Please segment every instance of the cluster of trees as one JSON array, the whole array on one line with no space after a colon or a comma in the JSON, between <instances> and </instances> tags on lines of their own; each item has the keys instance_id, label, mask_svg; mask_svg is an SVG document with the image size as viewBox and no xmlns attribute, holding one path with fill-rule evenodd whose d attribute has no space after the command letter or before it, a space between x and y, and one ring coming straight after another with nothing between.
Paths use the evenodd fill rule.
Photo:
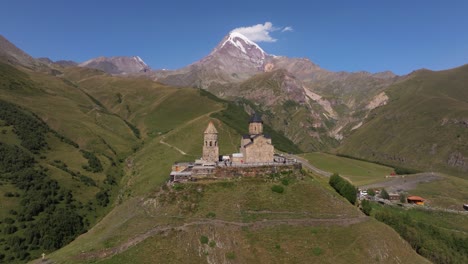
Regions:
<instances>
[{"instance_id":1,"label":"cluster of trees","mask_svg":"<svg viewBox=\"0 0 468 264\"><path fill-rule=\"evenodd\" d=\"M18 171L23 168L31 167L35 162L34 158L29 154L23 151L19 148L15 146L8 145L0 142L0 172L8 172L6 173Z\"/></svg>"},{"instance_id":2,"label":"cluster of trees","mask_svg":"<svg viewBox=\"0 0 468 264\"><path fill-rule=\"evenodd\" d=\"M375 214L376 219L390 226L394 229L421 255L435 263L468 263L468 238L467 238L444 229L427 222L418 220L411 216L411 211L403 211L392 208L385 208Z\"/></svg>"},{"instance_id":3,"label":"cluster of trees","mask_svg":"<svg viewBox=\"0 0 468 264\"><path fill-rule=\"evenodd\" d=\"M45 137L47 132L49 132L49 128L43 121L39 119L35 116L27 113L17 106L13 104L0 100L0 119L4 121L6 125L10 125L14 126L14 131L22 141L21 145L31 151L35 153L47 146L46 138Z\"/></svg>"},{"instance_id":4,"label":"cluster of trees","mask_svg":"<svg viewBox=\"0 0 468 264\"><path fill-rule=\"evenodd\" d=\"M356 203L357 195L357 191L356 187L351 184L350 182L343 178L339 175L339 174L335 173L330 177L329 182L330 186L334 188L338 193L348 200L351 204L355 204Z\"/></svg>"},{"instance_id":5,"label":"cluster of trees","mask_svg":"<svg viewBox=\"0 0 468 264\"><path fill-rule=\"evenodd\" d=\"M42 169L35 168L33 157L25 151L13 146L0 144L0 153L12 158L17 157L20 163L12 164L3 160L0 164L3 171L9 171L9 173L2 173L0 179L12 183L20 192L20 207L15 210L10 210L10 216L3 219L2 234L7 237L0 242L3 246L5 260L11 262L17 260L25 261L31 258L30 252L41 248L45 250L55 250L68 243L78 235L85 231L85 226L84 218L75 210L76 203L71 192L60 188L59 183L53 179Z\"/></svg>"},{"instance_id":6,"label":"cluster of trees","mask_svg":"<svg viewBox=\"0 0 468 264\"><path fill-rule=\"evenodd\" d=\"M7 184L12 187L0 199L15 199L20 205L14 210L10 210L8 215L0 220L0 263L25 262L33 258L38 258L40 253L55 250L69 243L77 236L84 232L89 225L87 214L96 215L96 207L101 206L107 206L110 201L112 188L117 185L117 181L123 174L122 168L110 157L106 157L113 163L107 170L104 185L100 186L91 178L71 169L63 161L57 160L50 164L70 174L73 178L82 182L86 185L99 187L100 191L85 204L75 200L71 191L60 186L59 182L51 177L48 170L40 165L35 158L34 153L41 159L47 159L42 152L50 148L47 144L47 133L54 135L63 142L79 148L77 144L49 128L39 117L16 105L0 100L0 126L12 126L14 133L18 135L24 148L0 142L0 184ZM89 171L98 173L104 171L103 165L94 153L82 150L82 154L88 161L87 167Z\"/></svg>"},{"instance_id":7,"label":"cluster of trees","mask_svg":"<svg viewBox=\"0 0 468 264\"><path fill-rule=\"evenodd\" d=\"M88 161L88 165L83 166L84 169L88 171L96 173L98 172L102 172L103 170L102 164L101 163L94 153L88 151L82 150L80 150L80 151L85 159L86 158Z\"/></svg>"}]
</instances>

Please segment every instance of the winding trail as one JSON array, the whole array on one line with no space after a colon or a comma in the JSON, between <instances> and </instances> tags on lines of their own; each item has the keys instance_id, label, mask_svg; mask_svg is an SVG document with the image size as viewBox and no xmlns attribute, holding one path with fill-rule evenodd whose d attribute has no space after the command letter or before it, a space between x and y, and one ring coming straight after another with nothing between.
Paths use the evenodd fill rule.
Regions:
<instances>
[{"instance_id":1,"label":"winding trail","mask_svg":"<svg viewBox=\"0 0 468 264\"><path fill-rule=\"evenodd\" d=\"M170 144L166 142L165 143L161 137L161 140L158 142L165 145L169 147L174 149L183 155L187 155L187 153L186 153L177 147Z\"/></svg>"},{"instance_id":2,"label":"winding trail","mask_svg":"<svg viewBox=\"0 0 468 264\"><path fill-rule=\"evenodd\" d=\"M118 246L113 247L92 252L82 253L74 257L80 260L91 261L110 257L114 255L119 254L140 243L149 238L159 234L163 234L167 232L180 231L186 231L189 227L196 226L210 225L213 226L224 226L249 227L254 230L281 225L298 226L347 226L368 221L369 217L363 215L358 217L352 218L313 219L309 218L301 219L280 219L264 220L252 222L241 222L229 221L218 219L193 219L194 221L177 226L166 225L164 226L157 226L142 234L136 236L130 239L126 242Z\"/></svg>"},{"instance_id":3,"label":"winding trail","mask_svg":"<svg viewBox=\"0 0 468 264\"><path fill-rule=\"evenodd\" d=\"M312 171L322 176L326 177L330 177L332 174L332 173L319 169L311 164L309 161L301 157L296 155L289 154L285 156L289 157L287 158L295 159L300 162L303 166Z\"/></svg>"}]
</instances>

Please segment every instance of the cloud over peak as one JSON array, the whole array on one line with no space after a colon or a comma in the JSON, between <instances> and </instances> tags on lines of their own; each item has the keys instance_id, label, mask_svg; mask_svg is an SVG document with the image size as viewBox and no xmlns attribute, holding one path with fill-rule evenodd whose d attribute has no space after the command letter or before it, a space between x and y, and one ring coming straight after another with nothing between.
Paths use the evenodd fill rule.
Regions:
<instances>
[{"instance_id":1,"label":"cloud over peak","mask_svg":"<svg viewBox=\"0 0 468 264\"><path fill-rule=\"evenodd\" d=\"M289 26L285 27L274 27L272 23L270 22L266 22L263 24L257 24L252 26L235 28L232 32L237 32L245 36L252 41L257 42L276 42L277 40L270 35L271 32L278 31L285 32L289 31L293 31L292 27Z\"/></svg>"}]
</instances>

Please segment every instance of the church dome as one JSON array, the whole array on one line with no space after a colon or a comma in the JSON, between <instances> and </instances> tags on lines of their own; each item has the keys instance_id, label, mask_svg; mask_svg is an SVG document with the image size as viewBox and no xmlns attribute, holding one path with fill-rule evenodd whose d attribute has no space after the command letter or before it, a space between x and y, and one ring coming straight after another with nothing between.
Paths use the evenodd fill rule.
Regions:
<instances>
[{"instance_id":1,"label":"church dome","mask_svg":"<svg viewBox=\"0 0 468 264\"><path fill-rule=\"evenodd\" d=\"M261 118L260 114L259 114L255 112L251 117L249 123L263 123L262 119Z\"/></svg>"}]
</instances>

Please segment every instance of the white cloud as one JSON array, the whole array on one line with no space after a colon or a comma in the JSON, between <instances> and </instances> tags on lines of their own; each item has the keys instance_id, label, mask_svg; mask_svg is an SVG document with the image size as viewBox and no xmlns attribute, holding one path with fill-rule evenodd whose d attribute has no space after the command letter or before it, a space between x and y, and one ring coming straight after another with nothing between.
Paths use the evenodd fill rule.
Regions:
<instances>
[{"instance_id":1,"label":"white cloud","mask_svg":"<svg viewBox=\"0 0 468 264\"><path fill-rule=\"evenodd\" d=\"M266 22L263 24L259 24L247 27L240 27L233 30L231 31L233 32L237 32L242 34L252 41L257 42L276 42L277 40L270 35L270 33L276 31L281 30L281 32L289 31L293 31L292 27L286 27L282 28L274 27L272 23L270 22Z\"/></svg>"}]
</instances>

